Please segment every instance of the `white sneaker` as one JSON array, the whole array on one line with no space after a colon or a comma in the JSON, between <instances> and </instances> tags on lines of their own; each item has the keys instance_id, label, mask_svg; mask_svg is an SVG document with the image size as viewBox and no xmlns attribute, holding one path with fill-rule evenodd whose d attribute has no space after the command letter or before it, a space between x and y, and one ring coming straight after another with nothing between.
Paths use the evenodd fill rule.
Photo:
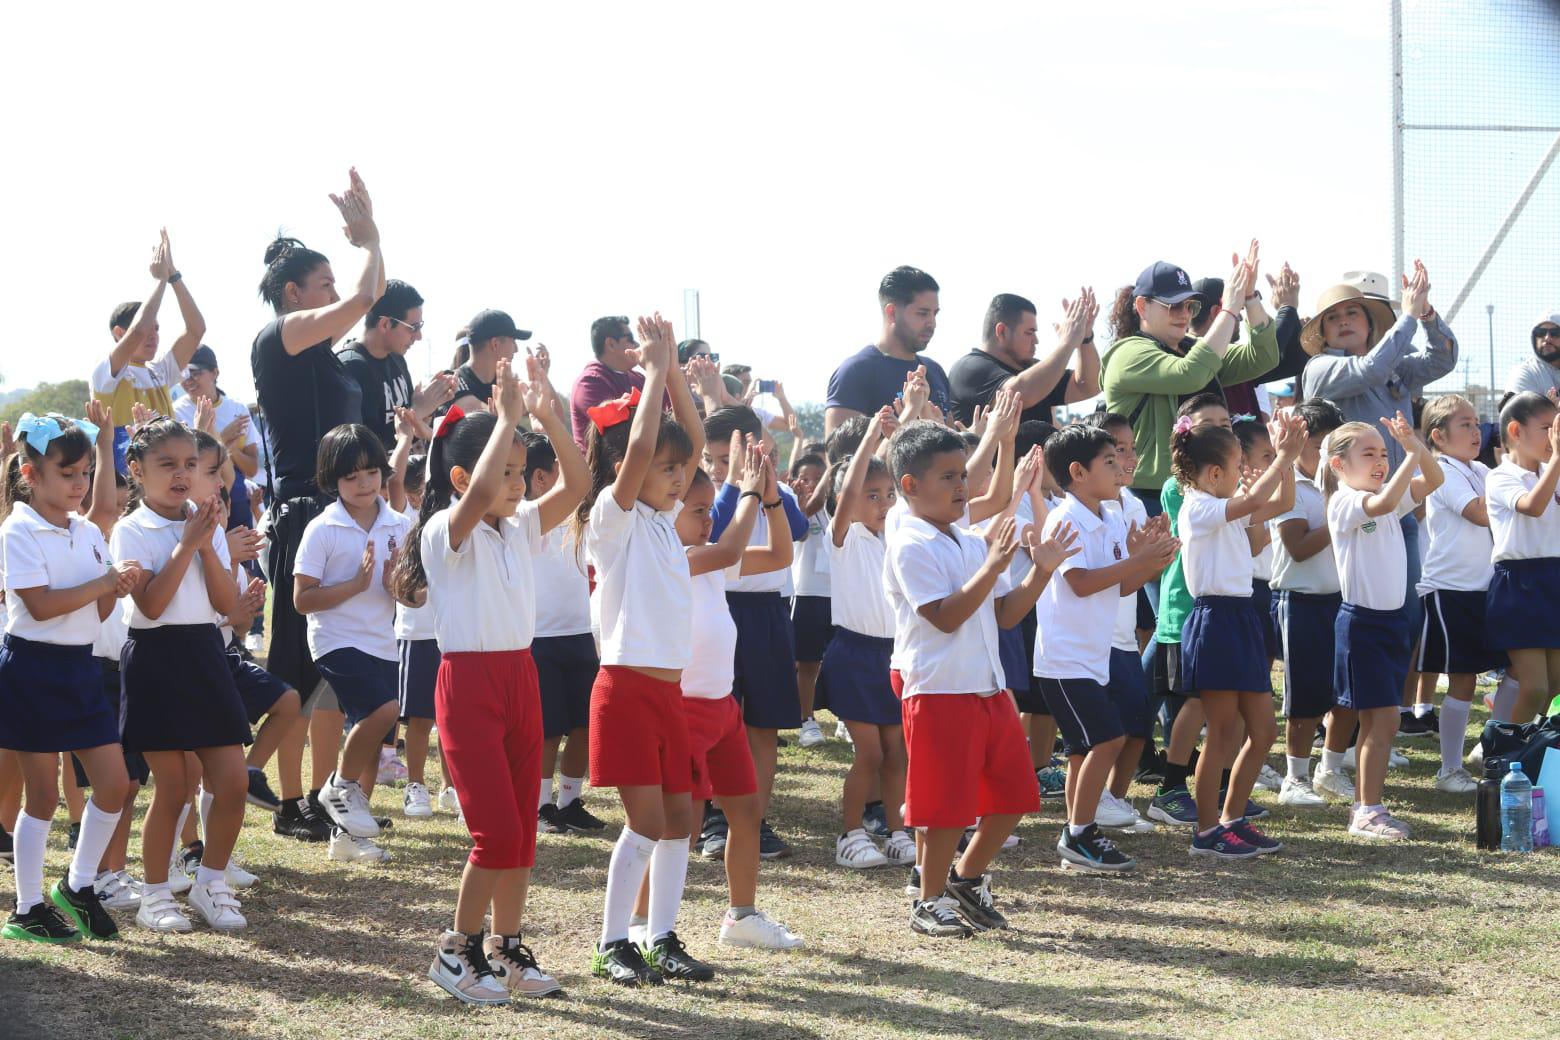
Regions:
<instances>
[{"instance_id":1,"label":"white sneaker","mask_svg":"<svg viewBox=\"0 0 1560 1040\"><path fill-rule=\"evenodd\" d=\"M406 780L408 776L407 766L398 758L394 748L382 747L378 767L376 782L383 785L391 785Z\"/></svg>"},{"instance_id":2,"label":"white sneaker","mask_svg":"<svg viewBox=\"0 0 1560 1040\"><path fill-rule=\"evenodd\" d=\"M906 830L898 830L891 833L886 840L882 850L889 864L898 865L913 865L916 861L916 846L913 838Z\"/></svg>"},{"instance_id":3,"label":"white sneaker","mask_svg":"<svg viewBox=\"0 0 1560 1040\"><path fill-rule=\"evenodd\" d=\"M264 636L260 633L251 633L245 636L244 643L246 650L251 654L259 654L263 652L264 648Z\"/></svg>"},{"instance_id":4,"label":"white sneaker","mask_svg":"<svg viewBox=\"0 0 1560 1040\"><path fill-rule=\"evenodd\" d=\"M1476 740L1466 759L1468 766L1472 769L1481 769L1484 762L1484 752L1481 739Z\"/></svg>"},{"instance_id":5,"label":"white sneaker","mask_svg":"<svg viewBox=\"0 0 1560 1040\"><path fill-rule=\"evenodd\" d=\"M380 828L370 812L368 801L357 782L350 780L341 780L337 774L333 773L319 791L319 802L329 818L339 827L358 837L369 838L377 837L380 833Z\"/></svg>"},{"instance_id":6,"label":"white sneaker","mask_svg":"<svg viewBox=\"0 0 1560 1040\"><path fill-rule=\"evenodd\" d=\"M561 984L541 969L532 952L518 937L491 935L484 940L483 948L495 978L511 992L518 995L532 997L546 996L561 991Z\"/></svg>"},{"instance_id":7,"label":"white sneaker","mask_svg":"<svg viewBox=\"0 0 1560 1040\"><path fill-rule=\"evenodd\" d=\"M126 872L122 870L115 872L105 872L94 882L94 887L104 907L113 910L123 910L138 909L141 901L142 893L141 883Z\"/></svg>"},{"instance_id":8,"label":"white sneaker","mask_svg":"<svg viewBox=\"0 0 1560 1040\"><path fill-rule=\"evenodd\" d=\"M1350 746L1344 754L1343 763L1343 769L1348 772L1357 772L1357 746Z\"/></svg>"},{"instance_id":9,"label":"white sneaker","mask_svg":"<svg viewBox=\"0 0 1560 1040\"><path fill-rule=\"evenodd\" d=\"M1356 789L1354 783L1341 771L1330 771L1319 768L1312 777L1311 785L1314 791L1338 800L1353 803L1356 797Z\"/></svg>"},{"instance_id":10,"label":"white sneaker","mask_svg":"<svg viewBox=\"0 0 1560 1040\"><path fill-rule=\"evenodd\" d=\"M1270 792L1281 793L1284 782L1284 778L1267 763L1263 764L1254 785Z\"/></svg>"},{"instance_id":11,"label":"white sneaker","mask_svg":"<svg viewBox=\"0 0 1560 1040\"><path fill-rule=\"evenodd\" d=\"M258 876L248 871L243 866L236 852L229 855L229 861L224 873L225 879L230 886L240 890L247 889L255 885L259 880Z\"/></svg>"},{"instance_id":12,"label":"white sneaker","mask_svg":"<svg viewBox=\"0 0 1560 1040\"><path fill-rule=\"evenodd\" d=\"M160 933L187 933L192 931L191 922L182 912L174 899L166 893L159 893L155 895L143 895L136 917L136 925Z\"/></svg>"},{"instance_id":13,"label":"white sneaker","mask_svg":"<svg viewBox=\"0 0 1560 1040\"><path fill-rule=\"evenodd\" d=\"M438 807L442 810L457 815L461 815L461 807L456 790L451 786L445 786L438 797Z\"/></svg>"},{"instance_id":14,"label":"white sneaker","mask_svg":"<svg viewBox=\"0 0 1560 1040\"><path fill-rule=\"evenodd\" d=\"M1448 793L1465 794L1477 791L1479 785L1465 768L1455 767L1449 771L1444 769L1438 773L1435 784L1437 790Z\"/></svg>"},{"instance_id":15,"label":"white sneaker","mask_svg":"<svg viewBox=\"0 0 1560 1040\"><path fill-rule=\"evenodd\" d=\"M810 718L803 721L800 728L799 739L799 745L804 748L810 748L823 744L826 739L818 723Z\"/></svg>"},{"instance_id":16,"label":"white sneaker","mask_svg":"<svg viewBox=\"0 0 1560 1040\"><path fill-rule=\"evenodd\" d=\"M480 932L473 936L446 930L441 937L435 957L429 969L429 978L453 996L466 1003L482 1005L507 1004L511 999L508 989L494 976L483 946L483 937Z\"/></svg>"},{"instance_id":17,"label":"white sneaker","mask_svg":"<svg viewBox=\"0 0 1560 1040\"><path fill-rule=\"evenodd\" d=\"M842 720L836 722L835 733L835 738L853 744L853 740L844 721Z\"/></svg>"},{"instance_id":18,"label":"white sneaker","mask_svg":"<svg viewBox=\"0 0 1560 1040\"><path fill-rule=\"evenodd\" d=\"M247 922L240 910L241 904L225 880L219 880L206 885L197 884L192 887L189 896L189 903L202 917L212 929L221 932L239 931L247 927Z\"/></svg>"},{"instance_id":19,"label":"white sneaker","mask_svg":"<svg viewBox=\"0 0 1560 1040\"><path fill-rule=\"evenodd\" d=\"M1115 797L1110 791L1106 790L1102 792L1097 808L1094 821L1101 827L1116 829L1131 828L1140 818L1135 810Z\"/></svg>"},{"instance_id":20,"label":"white sneaker","mask_svg":"<svg viewBox=\"0 0 1560 1040\"><path fill-rule=\"evenodd\" d=\"M176 849L170 862L168 881L171 894L178 895L187 893L193 887L193 879L185 871L177 849Z\"/></svg>"},{"instance_id":21,"label":"white sneaker","mask_svg":"<svg viewBox=\"0 0 1560 1040\"><path fill-rule=\"evenodd\" d=\"M1408 766L1410 761L1407 756L1398 751L1395 747L1389 748L1389 758L1388 765L1389 769L1402 769Z\"/></svg>"},{"instance_id":22,"label":"white sneaker","mask_svg":"<svg viewBox=\"0 0 1560 1040\"><path fill-rule=\"evenodd\" d=\"M868 869L886 865L889 861L873 842L863 829L859 828L841 836L837 841L836 861L838 865L853 869Z\"/></svg>"},{"instance_id":23,"label":"white sneaker","mask_svg":"<svg viewBox=\"0 0 1560 1040\"><path fill-rule=\"evenodd\" d=\"M750 948L775 949L794 949L804 946L804 939L788 930L783 924L769 919L761 910L739 920L732 918L729 909L721 924L718 942L723 945Z\"/></svg>"},{"instance_id":24,"label":"white sneaker","mask_svg":"<svg viewBox=\"0 0 1560 1040\"><path fill-rule=\"evenodd\" d=\"M1379 812L1367 815L1360 811L1352 812L1348 833L1352 835L1377 840L1407 840L1410 836L1410 830L1407 824L1397 820L1386 812Z\"/></svg>"},{"instance_id":25,"label":"white sneaker","mask_svg":"<svg viewBox=\"0 0 1560 1040\"><path fill-rule=\"evenodd\" d=\"M392 857L388 851L378 846L370 838L358 837L338 827L333 829L328 852L328 858L334 861L354 863L381 863L389 861Z\"/></svg>"},{"instance_id":26,"label":"white sneaker","mask_svg":"<svg viewBox=\"0 0 1560 1040\"><path fill-rule=\"evenodd\" d=\"M403 814L409 818L426 818L431 817L433 811L431 797L426 787L422 784L415 782L408 782L403 795Z\"/></svg>"},{"instance_id":27,"label":"white sneaker","mask_svg":"<svg viewBox=\"0 0 1560 1040\"><path fill-rule=\"evenodd\" d=\"M1318 807L1327 804L1325 799L1316 793L1309 778L1297 779L1286 777L1282 782L1278 801L1280 805L1299 807Z\"/></svg>"}]
</instances>

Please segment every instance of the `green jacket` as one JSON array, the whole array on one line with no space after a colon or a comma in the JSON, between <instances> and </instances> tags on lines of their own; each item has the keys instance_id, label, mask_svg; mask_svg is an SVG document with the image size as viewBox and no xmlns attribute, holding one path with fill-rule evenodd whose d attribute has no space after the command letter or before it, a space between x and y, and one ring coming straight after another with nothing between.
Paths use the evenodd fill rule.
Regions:
<instances>
[{"instance_id":1,"label":"green jacket","mask_svg":"<svg viewBox=\"0 0 1560 1040\"><path fill-rule=\"evenodd\" d=\"M1180 643L1184 623L1194 604L1185 582L1181 553L1177 554L1159 579L1159 603L1155 638L1158 643ZM1163 510L1169 517L1170 532L1173 537L1179 537L1179 511L1184 500L1184 492L1176 479L1172 477L1164 481L1160 497Z\"/></svg>"},{"instance_id":2,"label":"green jacket","mask_svg":"<svg viewBox=\"0 0 1560 1040\"><path fill-rule=\"evenodd\" d=\"M1148 336L1130 336L1116 342L1103 358L1101 378L1106 407L1132 419L1138 462L1132 487L1158 491L1171 474L1169 439L1176 412L1182 399L1201 391L1211 383L1232 384L1253 380L1274 369L1281 357L1273 321L1251 330L1249 343L1231 345L1221 360L1202 338L1195 341L1184 356L1170 351Z\"/></svg>"}]
</instances>

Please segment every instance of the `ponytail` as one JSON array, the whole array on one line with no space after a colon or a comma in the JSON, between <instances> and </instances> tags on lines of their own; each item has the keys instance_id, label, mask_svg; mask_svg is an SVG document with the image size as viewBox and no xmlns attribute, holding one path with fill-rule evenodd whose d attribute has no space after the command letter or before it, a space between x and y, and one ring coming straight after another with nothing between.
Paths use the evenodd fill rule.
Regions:
<instances>
[{"instance_id":1,"label":"ponytail","mask_svg":"<svg viewBox=\"0 0 1560 1040\"><path fill-rule=\"evenodd\" d=\"M427 576L422 555L422 532L433 517L451 506L456 496L449 472L457 466L472 474L498 420L491 412L478 412L455 419L451 430L449 420L431 442L428 454L428 472L417 520L408 536L408 544L401 554L394 578L396 597L405 602L414 602L427 585Z\"/></svg>"},{"instance_id":2,"label":"ponytail","mask_svg":"<svg viewBox=\"0 0 1560 1040\"><path fill-rule=\"evenodd\" d=\"M0 522L9 517L16 504L30 502L30 489L22 473L23 452L19 450L5 460L3 471L0 475Z\"/></svg>"},{"instance_id":3,"label":"ponytail","mask_svg":"<svg viewBox=\"0 0 1560 1040\"><path fill-rule=\"evenodd\" d=\"M1355 421L1345 423L1324 436L1319 448L1319 460L1313 482L1325 498L1329 498L1340 487L1340 479L1331 466L1331 459L1344 457L1361 436L1375 429L1371 424Z\"/></svg>"},{"instance_id":4,"label":"ponytail","mask_svg":"<svg viewBox=\"0 0 1560 1040\"><path fill-rule=\"evenodd\" d=\"M577 507L570 521L570 532L576 544L576 552L582 550L590 514L601 493L615 481L618 467L625 457L633 425L633 418L641 404L631 409L629 418L616 423L603 432L592 421L588 430L585 459L590 478L589 489ZM673 453L677 461L686 463L692 455L692 442L688 434L670 413L662 412L656 442L656 454L666 451Z\"/></svg>"}]
</instances>

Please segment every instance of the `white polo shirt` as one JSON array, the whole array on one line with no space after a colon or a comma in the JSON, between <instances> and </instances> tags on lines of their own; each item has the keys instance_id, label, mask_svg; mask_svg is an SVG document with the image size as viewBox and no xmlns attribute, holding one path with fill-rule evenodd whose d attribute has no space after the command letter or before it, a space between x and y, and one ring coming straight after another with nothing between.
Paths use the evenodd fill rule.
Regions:
<instances>
[{"instance_id":1,"label":"white polo shirt","mask_svg":"<svg viewBox=\"0 0 1560 1040\"><path fill-rule=\"evenodd\" d=\"M789 594L791 573L789 568L782 568L777 570L737 577L727 583L727 590L733 592L773 592ZM776 509L760 509L749 538L748 546L764 547L768 545L769 525L772 516L774 522L782 525L786 537L790 538L789 519L783 505ZM795 504L795 494L783 485L778 488L782 501L789 499Z\"/></svg>"},{"instance_id":2,"label":"white polo shirt","mask_svg":"<svg viewBox=\"0 0 1560 1040\"><path fill-rule=\"evenodd\" d=\"M958 592L974 575L988 554L985 541L977 535L956 525L946 534L927 521L912 514L904 516L887 543L883 580L895 619L894 665L902 675L904 696L973 693L988 697L1007 685L999 655L994 599L1012 590L1005 573L998 577L995 587L973 614L952 633L942 632L919 614L920 607Z\"/></svg>"},{"instance_id":3,"label":"white polo shirt","mask_svg":"<svg viewBox=\"0 0 1560 1040\"><path fill-rule=\"evenodd\" d=\"M1178 517L1177 531L1182 543L1181 553L1182 569L1188 592L1194 597L1211 596L1251 597L1254 566L1247 530L1250 522L1249 515L1233 521L1227 519L1228 499L1220 498L1192 487L1187 489Z\"/></svg>"},{"instance_id":4,"label":"white polo shirt","mask_svg":"<svg viewBox=\"0 0 1560 1040\"><path fill-rule=\"evenodd\" d=\"M425 602L424 606L413 608L396 602L395 637L399 641L414 641L436 639L432 607ZM407 519L409 525L407 539L411 538L410 531L415 526L419 511L408 504L401 514Z\"/></svg>"},{"instance_id":5,"label":"white polo shirt","mask_svg":"<svg viewBox=\"0 0 1560 1040\"><path fill-rule=\"evenodd\" d=\"M1376 517L1366 516L1364 504L1371 492L1341 487L1328 498L1327 517L1344 602L1369 609L1391 611L1400 609L1404 603L1407 560L1400 518L1414 511L1417 506L1410 493L1405 493L1394 513Z\"/></svg>"},{"instance_id":6,"label":"white polo shirt","mask_svg":"<svg viewBox=\"0 0 1560 1040\"><path fill-rule=\"evenodd\" d=\"M1421 578L1415 590L1421 597L1435 590L1486 591L1493 576L1493 536L1490 528L1469 521L1461 514L1468 504L1483 497L1489 469L1480 462L1465 463L1447 456L1439 458L1445 479L1427 498L1423 560Z\"/></svg>"},{"instance_id":7,"label":"white polo shirt","mask_svg":"<svg viewBox=\"0 0 1560 1040\"><path fill-rule=\"evenodd\" d=\"M355 579L368 543L374 542L374 574L367 588L332 608L307 614L307 642L315 661L336 649L353 648L383 660L398 661L394 625L396 604L382 580L390 555L390 540L404 548L411 527L407 520L381 499L370 530L360 527L339 500L331 503L305 527L296 556L295 574L316 579L327 588Z\"/></svg>"},{"instance_id":8,"label":"white polo shirt","mask_svg":"<svg viewBox=\"0 0 1560 1040\"><path fill-rule=\"evenodd\" d=\"M247 407L229 395L223 393L214 407L214 427L217 436L238 417L249 417L250 413ZM173 403L173 418L193 429L195 422L195 400L186 393ZM244 437L245 446L260 447L260 438L255 422L251 422L247 428Z\"/></svg>"},{"instance_id":9,"label":"white polo shirt","mask_svg":"<svg viewBox=\"0 0 1560 1040\"><path fill-rule=\"evenodd\" d=\"M101 577L109 568L111 560L108 545L94 524L76 515L68 516L66 529L54 526L26 503L17 502L0 529L0 556L3 560L5 587L9 609L5 631L24 639L67 646L83 646L93 644L101 627L96 599L69 613L40 622L32 617L16 590L33 588L66 589L78 587Z\"/></svg>"},{"instance_id":10,"label":"white polo shirt","mask_svg":"<svg viewBox=\"0 0 1560 1040\"><path fill-rule=\"evenodd\" d=\"M143 569L155 574L165 569L183 534L185 521L166 519L143 504L116 524L110 540L111 559L117 560L136 560ZM130 597L130 629L147 629L172 625L221 624L221 616L212 607L199 556L191 560L174 595L158 619L148 618ZM219 528L213 532L212 543L224 570L229 572L232 566L224 532Z\"/></svg>"},{"instance_id":11,"label":"white polo shirt","mask_svg":"<svg viewBox=\"0 0 1560 1040\"><path fill-rule=\"evenodd\" d=\"M592 630L589 580L585 568L583 547L561 525L543 535L543 547L532 559L537 592L535 637L548 638L589 634Z\"/></svg>"},{"instance_id":12,"label":"white polo shirt","mask_svg":"<svg viewBox=\"0 0 1560 1040\"><path fill-rule=\"evenodd\" d=\"M1112 648L1137 653L1138 649L1136 633L1137 611L1137 591L1120 596L1118 605L1112 641ZM1130 531L1134 524L1140 529L1148 520L1146 509L1141 500L1128 489L1122 488L1117 506L1124 531ZM1105 503L1107 509L1113 504Z\"/></svg>"},{"instance_id":13,"label":"white polo shirt","mask_svg":"<svg viewBox=\"0 0 1560 1040\"><path fill-rule=\"evenodd\" d=\"M503 520L495 527L481 520L458 548L450 546L449 509L436 513L425 526L420 539L423 564L428 581L428 605L433 609L435 634L441 653L528 650L534 637L537 590L532 559L543 545L536 503L522 501L514 515Z\"/></svg>"},{"instance_id":14,"label":"white polo shirt","mask_svg":"<svg viewBox=\"0 0 1560 1040\"><path fill-rule=\"evenodd\" d=\"M1283 523L1297 519L1304 521L1308 532L1327 527L1326 501L1320 489L1297 468L1295 472L1296 494L1294 508L1269 521L1274 547L1270 582L1271 588L1307 594L1325 595L1339 592L1337 567L1330 545L1303 561L1296 561L1285 548L1280 532Z\"/></svg>"},{"instance_id":15,"label":"white polo shirt","mask_svg":"<svg viewBox=\"0 0 1560 1040\"><path fill-rule=\"evenodd\" d=\"M808 519L808 534L805 540L798 544L791 568L791 577L795 594L799 596L829 597L831 593L832 537L830 531L830 517L826 509L820 509Z\"/></svg>"},{"instance_id":16,"label":"white polo shirt","mask_svg":"<svg viewBox=\"0 0 1560 1040\"><path fill-rule=\"evenodd\" d=\"M884 588L884 566L887 548L883 538L874 534L862 523L849 524L842 547L834 547L831 534L824 535L834 559L831 572L837 576L837 589L831 602L833 624L859 634L876 638L891 638L896 633L895 617Z\"/></svg>"},{"instance_id":17,"label":"white polo shirt","mask_svg":"<svg viewBox=\"0 0 1560 1040\"><path fill-rule=\"evenodd\" d=\"M725 598L728 582L741 573L741 560L727 568L691 577L690 658L680 677L683 697L717 700L731 694L734 683L734 663L737 641L737 630Z\"/></svg>"},{"instance_id":18,"label":"white polo shirt","mask_svg":"<svg viewBox=\"0 0 1560 1040\"><path fill-rule=\"evenodd\" d=\"M1069 522L1077 533L1077 553L1061 563L1037 601L1037 630L1034 655L1034 675L1050 679L1088 678L1102 685L1108 685L1113 628L1123 599L1118 583L1085 597L1076 596L1064 575L1074 569L1097 570L1127 559L1127 530L1120 510L1103 503L1098 515L1069 493L1047 518L1042 532L1047 538L1064 522Z\"/></svg>"},{"instance_id":19,"label":"white polo shirt","mask_svg":"<svg viewBox=\"0 0 1560 1040\"><path fill-rule=\"evenodd\" d=\"M1486 482L1486 495L1493 542L1493 562L1514 559L1528 559L1560 556L1560 492L1556 496L1557 502L1547 503L1544 512L1536 517L1517 513L1515 502L1538 482L1538 473L1530 472L1508 459L1489 471Z\"/></svg>"},{"instance_id":20,"label":"white polo shirt","mask_svg":"<svg viewBox=\"0 0 1560 1040\"><path fill-rule=\"evenodd\" d=\"M591 511L586 536L586 552L596 571L596 608L601 628L601 664L670 669L686 669L691 655L691 580L684 548L675 529L675 519L683 507L679 501L673 509L662 513L637 500L626 510L620 508L608 488L599 495Z\"/></svg>"}]
</instances>

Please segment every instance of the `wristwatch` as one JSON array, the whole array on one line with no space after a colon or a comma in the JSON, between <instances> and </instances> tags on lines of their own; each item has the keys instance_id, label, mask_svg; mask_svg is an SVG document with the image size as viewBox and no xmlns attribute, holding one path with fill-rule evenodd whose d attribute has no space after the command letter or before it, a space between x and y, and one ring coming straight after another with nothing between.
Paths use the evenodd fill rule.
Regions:
<instances>
[{"instance_id":1,"label":"wristwatch","mask_svg":"<svg viewBox=\"0 0 1560 1040\"><path fill-rule=\"evenodd\" d=\"M1254 301L1260 302L1264 299L1259 289L1254 289L1252 293L1245 298L1244 304L1248 306Z\"/></svg>"},{"instance_id":2,"label":"wristwatch","mask_svg":"<svg viewBox=\"0 0 1560 1040\"><path fill-rule=\"evenodd\" d=\"M182 280L182 273L176 270L171 274L167 280L167 284L172 285L177 283Z\"/></svg>"},{"instance_id":3,"label":"wristwatch","mask_svg":"<svg viewBox=\"0 0 1560 1040\"><path fill-rule=\"evenodd\" d=\"M770 510L780 508L783 504L783 500L778 500L772 503L766 502L762 503L762 505L765 510Z\"/></svg>"}]
</instances>

